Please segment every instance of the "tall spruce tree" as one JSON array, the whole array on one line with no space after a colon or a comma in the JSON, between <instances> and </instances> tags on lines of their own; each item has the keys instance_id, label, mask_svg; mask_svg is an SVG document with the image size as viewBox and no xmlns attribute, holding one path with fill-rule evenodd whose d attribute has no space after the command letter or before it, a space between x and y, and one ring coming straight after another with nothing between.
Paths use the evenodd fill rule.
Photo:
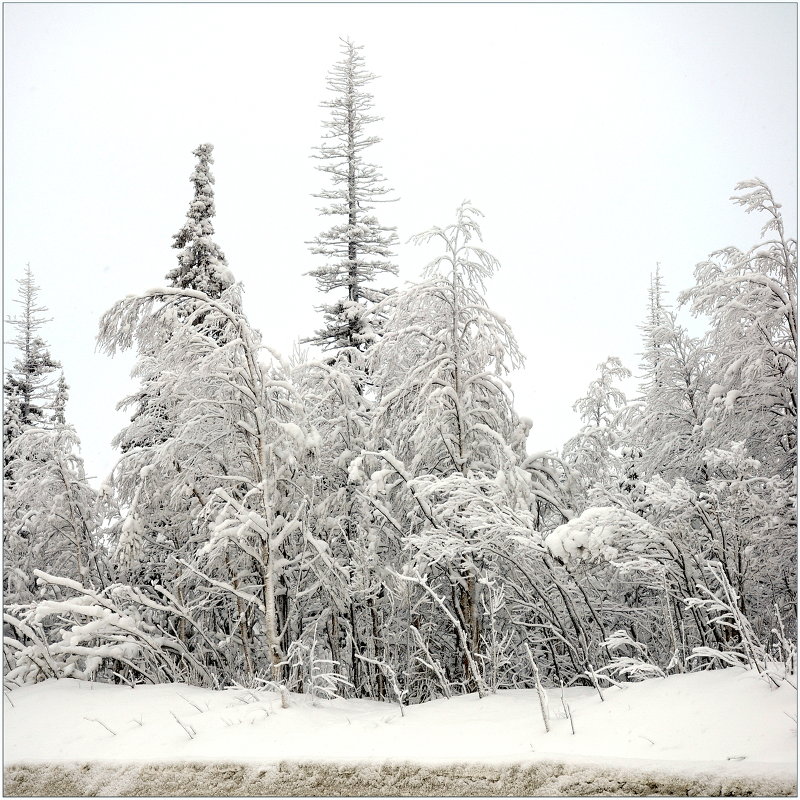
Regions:
<instances>
[{"instance_id":1,"label":"tall spruce tree","mask_svg":"<svg viewBox=\"0 0 800 800\"><path fill-rule=\"evenodd\" d=\"M643 391L657 390L661 384L662 353L663 345L661 331L669 308L665 301L665 291L659 263L657 263L655 273L651 273L648 300L647 317L644 323L640 328L642 332L644 349L642 356L643 360L640 368L643 374Z\"/></svg>"},{"instance_id":2,"label":"tall spruce tree","mask_svg":"<svg viewBox=\"0 0 800 800\"><path fill-rule=\"evenodd\" d=\"M397 240L394 229L382 225L372 213L375 203L381 201L390 190L378 168L365 160L365 150L380 141L379 137L367 134L367 126L381 118L369 113L373 106L373 97L365 88L376 77L365 69L360 47L347 40L342 40L343 59L332 67L326 84L334 96L320 105L331 110L330 117L323 122L323 142L314 155L322 161L318 169L330 176L331 186L316 196L328 203L320 211L323 216L332 216L341 220L313 239L312 252L325 258L325 263L308 273L316 278L319 290L326 294L340 293L338 297L320 307L326 323L307 341L328 350L364 350L378 337L381 320L374 312L374 305L386 296L386 292L372 285L379 275L398 273L391 250Z\"/></svg>"},{"instance_id":3,"label":"tall spruce tree","mask_svg":"<svg viewBox=\"0 0 800 800\"><path fill-rule=\"evenodd\" d=\"M147 584L155 578L165 579L173 574L167 566L168 560L183 548L189 535L191 497L172 497L164 489L181 466L177 460L159 459L159 453L170 448L175 435L181 400L174 391L175 376L174 365L165 366L160 354L184 322L191 318L195 328L202 325L204 311L197 310L204 304L187 296L174 301L169 312L160 317L161 332L148 340L139 340L139 357L132 373L142 381L137 391L121 401L118 408L134 408L131 421L115 438L114 443L124 454L115 470L114 481L119 498L128 509L128 527L154 532L157 542L139 562L131 581ZM183 226L173 237L179 263L165 275L169 287L204 293L205 297L217 300L233 286L234 280L222 250L214 240L213 218L216 213L214 195L214 178L211 172L213 145L206 143L198 146L193 152L198 160L190 178L194 190ZM229 299L238 307L238 295L234 292ZM143 478L141 470L158 462L157 469L145 469Z\"/></svg>"},{"instance_id":4,"label":"tall spruce tree","mask_svg":"<svg viewBox=\"0 0 800 800\"><path fill-rule=\"evenodd\" d=\"M339 520L340 537L333 528L326 533L331 552L350 578L346 595L325 601L334 611L325 627L333 660L340 662L358 696L384 697L384 675L374 663L361 661L362 656L373 659L380 655L381 624L378 604L384 588L375 578L371 545L369 514L348 479L348 462L365 448L371 404L365 394L367 367L362 355L379 337L387 314L375 306L389 294L374 283L384 273L397 274L390 250L397 240L394 229L383 226L372 212L390 191L377 167L365 160L365 150L381 140L367 133L367 127L380 118L370 113L374 99L365 89L375 76L366 70L360 48L348 40L342 40L343 59L332 67L326 83L333 96L321 104L331 112L324 124L323 143L315 150L319 170L330 176L330 186L316 196L327 202L320 214L336 218L336 223L313 240L311 250L326 262L308 274L315 276L319 290L332 298L320 307L325 323L308 341L339 357L304 371L310 415L318 421L324 451L338 467L328 475L315 507L322 518ZM343 653L349 652L349 666L343 663ZM323 580L323 592L333 589Z\"/></svg>"},{"instance_id":5,"label":"tall spruce tree","mask_svg":"<svg viewBox=\"0 0 800 800\"><path fill-rule=\"evenodd\" d=\"M212 144L206 143L198 146L193 152L199 161L189 179L194 188L194 196L190 203L185 223L173 237L173 247L179 249L177 266L167 272L166 278L169 287L201 291L209 298L219 299L223 292L231 287L234 281L223 251L213 239L214 229L212 219L216 213L213 186L215 181L209 167L214 163ZM166 442L171 432L169 390L158 368L153 371L154 353L142 351L134 372L142 377L142 386L138 392L122 401L121 408L136 404L136 410L131 419L132 424L120 433L115 441L125 453L132 447L145 447ZM184 313L192 303L187 299L180 304ZM165 329L164 336L169 337L169 331Z\"/></svg>"},{"instance_id":6,"label":"tall spruce tree","mask_svg":"<svg viewBox=\"0 0 800 800\"><path fill-rule=\"evenodd\" d=\"M216 214L213 185L215 181L209 166L215 162L212 156L213 145L206 143L198 146L192 153L199 159L190 179L194 187L194 197L190 204L185 223L174 237L173 247L179 249L178 266L169 271L166 277L172 287L201 291L212 299L217 299L234 281L223 252L213 239L214 231L212 219Z\"/></svg>"}]
</instances>

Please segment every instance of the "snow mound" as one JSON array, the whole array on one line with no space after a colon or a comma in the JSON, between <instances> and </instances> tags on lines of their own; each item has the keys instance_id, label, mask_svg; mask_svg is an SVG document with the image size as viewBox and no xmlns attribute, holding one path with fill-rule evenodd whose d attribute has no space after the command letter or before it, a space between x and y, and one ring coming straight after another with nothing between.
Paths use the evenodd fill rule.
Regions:
<instances>
[{"instance_id":1,"label":"snow mound","mask_svg":"<svg viewBox=\"0 0 800 800\"><path fill-rule=\"evenodd\" d=\"M563 693L575 723L574 736L562 709L561 691L550 689L551 732L545 733L535 690L507 690L483 699L470 694L404 708L367 700L314 701L306 695L292 695L287 709L273 692L243 689L213 690L170 684L131 688L66 679L17 688L5 693L4 746L7 793L48 795L97 793L150 794L166 796L186 777L177 794L233 794L420 794L421 780L432 781L422 793L452 795L577 794L591 784L590 794L632 794L657 794L652 785L676 794L791 794L796 783L796 691L786 683L774 690L750 670L734 668L645 680L604 690L604 703L592 687L570 687ZM226 770L247 778L248 784L232 792ZM351 766L362 783L348 777ZM278 781L274 770L287 772Z\"/></svg>"}]
</instances>

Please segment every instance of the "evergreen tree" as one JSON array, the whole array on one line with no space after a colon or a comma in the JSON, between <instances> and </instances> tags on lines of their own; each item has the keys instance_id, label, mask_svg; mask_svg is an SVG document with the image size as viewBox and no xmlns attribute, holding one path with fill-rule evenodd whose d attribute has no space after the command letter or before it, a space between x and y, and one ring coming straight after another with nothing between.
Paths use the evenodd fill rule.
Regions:
<instances>
[{"instance_id":1,"label":"evergreen tree","mask_svg":"<svg viewBox=\"0 0 800 800\"><path fill-rule=\"evenodd\" d=\"M80 445L77 435L65 418L68 387L62 373L56 382L52 374L60 365L51 355L39 332L48 320L43 315L47 309L38 303L40 291L28 265L22 279L18 280L21 314L6 321L17 330L12 342L19 352L5 380L4 437L3 574L4 598L7 603L29 602L36 593L34 570L38 568L101 587L107 578L101 541L97 535L96 496L85 477L82 460L77 454Z\"/></svg>"},{"instance_id":2,"label":"evergreen tree","mask_svg":"<svg viewBox=\"0 0 800 800\"><path fill-rule=\"evenodd\" d=\"M214 230L212 220L216 213L213 188L214 178L211 171L213 144L201 144L192 152L199 160L190 178L194 188L194 197L190 203L185 222L180 231L173 236L173 247L179 249L177 266L167 272L166 279L169 286L199 291L214 299L219 299L223 292L231 288L234 281L223 252L213 239ZM154 351L148 352L140 349L140 356L133 373L143 379L139 390L120 404L120 408L135 407L130 426L118 435L114 442L125 452L134 447L145 447L166 442L171 432L169 375L163 376L159 366L154 366ZM186 298L174 317L163 321L162 342L171 337L171 327L178 323L178 319L188 315L194 303Z\"/></svg>"},{"instance_id":3,"label":"evergreen tree","mask_svg":"<svg viewBox=\"0 0 800 800\"><path fill-rule=\"evenodd\" d=\"M700 339L690 337L685 329L679 325L675 314L664 301L665 291L658 266L652 277L646 322L641 326L644 347L641 366L640 397L626 409L624 416L627 430L624 441L638 477L648 480L658 473L663 478L685 477L694 483L706 477L702 453L708 445L708 349Z\"/></svg>"},{"instance_id":4,"label":"evergreen tree","mask_svg":"<svg viewBox=\"0 0 800 800\"><path fill-rule=\"evenodd\" d=\"M130 580L144 585L176 575L175 556L183 550L191 534L192 496L170 496L166 488L182 467L177 459L161 458L162 451L171 452L170 444L174 439L181 405L188 401L174 392L176 365L163 363L163 350L187 321L199 329L203 323L202 304L189 297L194 290L216 301L224 296L237 305L241 302L224 254L213 238L215 209L213 179L211 171L213 144L201 144L192 153L199 159L190 179L194 189L184 225L174 237L173 247L178 249L178 264L165 275L170 287L189 290L189 294L173 301L155 323L158 329L147 338L139 341L139 355L132 374L142 382L135 392L121 401L118 408L134 408L130 423L113 439L124 455L115 469L113 478L119 499L128 510L129 520L116 522L116 527L128 525L128 530L144 530L151 534L142 540L148 550L135 560L122 559L119 564L126 569ZM221 328L216 335L219 340L223 333Z\"/></svg>"},{"instance_id":5,"label":"evergreen tree","mask_svg":"<svg viewBox=\"0 0 800 800\"><path fill-rule=\"evenodd\" d=\"M321 105L331 110L330 118L324 121L323 144L317 148L316 157L323 161L317 168L331 177L331 186L316 196L328 203L320 210L323 215L341 218L339 222L317 236L313 242L312 253L325 257L326 263L309 272L316 279L319 290L325 294L341 292L341 296L320 307L326 324L307 340L328 350L348 349L354 359L353 350L364 351L379 335L381 320L375 313L374 305L386 296L386 292L372 285L379 275L397 273L397 268L391 261L391 248L398 241L393 229L383 226L372 213L374 207L389 191L377 167L365 160L365 150L381 140L367 133L367 127L380 118L371 114L373 96L364 88L376 77L365 69L361 48L343 39L343 59L331 68L327 84L334 97Z\"/></svg>"},{"instance_id":6,"label":"evergreen tree","mask_svg":"<svg viewBox=\"0 0 800 800\"><path fill-rule=\"evenodd\" d=\"M665 302L666 291L664 287L659 264L657 263L655 273L651 273L650 286L648 292L648 305L646 322L641 326L643 337L644 350L642 354L642 392L646 393L652 390L657 392L662 380L660 373L662 364L661 352L663 345L661 331L670 307Z\"/></svg>"},{"instance_id":7,"label":"evergreen tree","mask_svg":"<svg viewBox=\"0 0 800 800\"><path fill-rule=\"evenodd\" d=\"M586 393L574 403L573 408L579 415L584 424L580 432L566 443L563 449L564 459L574 472L579 486L576 499L582 509L590 492L599 493L614 491L631 476L629 466L621 451L620 444L625 428L622 418L627 399L618 382L629 378L631 374L618 357L611 356L597 366L598 377L589 383Z\"/></svg>"},{"instance_id":8,"label":"evergreen tree","mask_svg":"<svg viewBox=\"0 0 800 800\"><path fill-rule=\"evenodd\" d=\"M223 291L231 287L234 281L223 252L213 239L214 229L212 219L216 214L213 185L215 181L209 166L214 163L212 144L201 144L193 152L198 162L190 178L194 188L194 198L190 204L185 223L174 237L173 248L179 249L178 258L179 264L167 273L168 286L192 289L202 292L213 299L219 298Z\"/></svg>"},{"instance_id":9,"label":"evergreen tree","mask_svg":"<svg viewBox=\"0 0 800 800\"><path fill-rule=\"evenodd\" d=\"M66 424L65 411L66 404L69 398L68 392L69 388L62 372L57 385L57 389L53 404L53 420L55 424L60 425Z\"/></svg>"},{"instance_id":10,"label":"evergreen tree","mask_svg":"<svg viewBox=\"0 0 800 800\"><path fill-rule=\"evenodd\" d=\"M20 315L7 317L6 323L17 331L11 342L17 348L18 356L12 363L12 369L7 373L5 383L5 396L9 397L14 394L18 397L20 420L23 425L46 424L54 397L52 373L61 366L52 358L46 343L38 332L49 320L43 316L47 308L37 304L41 288L35 283L29 263L23 277L18 280L18 298L13 301L21 307Z\"/></svg>"},{"instance_id":11,"label":"evergreen tree","mask_svg":"<svg viewBox=\"0 0 800 800\"><path fill-rule=\"evenodd\" d=\"M386 312L376 307L388 294L373 284L383 273L396 274L398 268L390 261L396 238L394 230L381 225L372 212L389 191L377 167L365 160L365 150L381 140L366 130L380 118L370 113L374 102L366 87L376 77L365 69L360 47L343 39L343 59L330 70L327 85L334 97L321 103L331 114L324 122L323 144L315 150L319 170L330 176L330 186L317 196L327 203L321 210L322 216L338 218L336 223L313 240L312 253L323 257L326 263L310 272L322 293L338 295L320 308L326 324L307 340L342 357L302 371L311 416L318 424L324 448L334 468L327 472L315 505L318 518L337 522L322 531L342 572L350 576L346 593L322 580L323 591L333 591L326 604L333 610L325 627L333 660L340 661L345 650L349 650L348 676L358 696L384 697L384 674L371 662L361 662L360 657L374 658L380 654L381 625L376 604L383 587L374 579L375 547L370 535L369 513L347 477L349 459L358 456L367 445L366 435L369 425L370 399L365 396L366 366L362 354L379 338Z\"/></svg>"},{"instance_id":12,"label":"evergreen tree","mask_svg":"<svg viewBox=\"0 0 800 800\"><path fill-rule=\"evenodd\" d=\"M6 381L4 387L3 430L3 455L4 477L7 482L6 486L8 487L13 478L10 467L9 445L24 429L20 399L18 394L17 387Z\"/></svg>"}]
</instances>

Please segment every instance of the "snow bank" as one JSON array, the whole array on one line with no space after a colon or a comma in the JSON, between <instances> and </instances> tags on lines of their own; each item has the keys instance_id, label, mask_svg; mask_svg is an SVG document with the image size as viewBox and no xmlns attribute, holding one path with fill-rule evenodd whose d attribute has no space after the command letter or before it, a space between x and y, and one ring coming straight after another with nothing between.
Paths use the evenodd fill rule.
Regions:
<instances>
[{"instance_id":1,"label":"snow bank","mask_svg":"<svg viewBox=\"0 0 800 800\"><path fill-rule=\"evenodd\" d=\"M5 695L4 748L7 794L44 795L110 793L171 795L169 786L198 787L200 794L242 794L420 794L421 781L433 781L423 794L581 794L569 787L608 786L610 794L655 794L652 783L674 787L674 793L717 794L728 788L735 794L791 794L796 784L796 692L786 684L774 690L750 671L736 668L647 680L604 691L605 703L592 688L574 687L564 693L574 718L575 736L562 714L560 691L550 690L551 732L545 734L535 690L509 690L481 699L471 694L399 710L396 705L363 700L323 700L315 707L308 696L292 695L290 708L284 709L275 693L243 690L215 691L180 685L121 687L64 679L15 689ZM248 781L233 792L227 776L230 769ZM81 786L81 791L55 791L54 786Z\"/></svg>"}]
</instances>

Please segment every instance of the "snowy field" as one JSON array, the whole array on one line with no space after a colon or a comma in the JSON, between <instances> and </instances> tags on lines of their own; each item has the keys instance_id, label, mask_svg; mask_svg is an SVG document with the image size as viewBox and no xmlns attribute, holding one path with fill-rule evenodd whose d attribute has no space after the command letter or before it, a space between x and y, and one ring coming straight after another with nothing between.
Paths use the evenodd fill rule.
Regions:
<instances>
[{"instance_id":1,"label":"snowy field","mask_svg":"<svg viewBox=\"0 0 800 800\"><path fill-rule=\"evenodd\" d=\"M122 687L65 679L19 688L6 693L4 724L5 794L289 795L518 794L770 794L796 794L796 692L787 683L773 690L755 674L738 668L654 679L604 691L604 703L593 688L571 688L564 693L574 721L575 735L564 713L560 690L550 690L551 732L545 732L536 692L525 690L504 691L481 700L475 695L454 697L407 708L362 700L313 701L308 696L292 695L287 709L275 693L237 689L215 691L180 685Z\"/></svg>"}]
</instances>

